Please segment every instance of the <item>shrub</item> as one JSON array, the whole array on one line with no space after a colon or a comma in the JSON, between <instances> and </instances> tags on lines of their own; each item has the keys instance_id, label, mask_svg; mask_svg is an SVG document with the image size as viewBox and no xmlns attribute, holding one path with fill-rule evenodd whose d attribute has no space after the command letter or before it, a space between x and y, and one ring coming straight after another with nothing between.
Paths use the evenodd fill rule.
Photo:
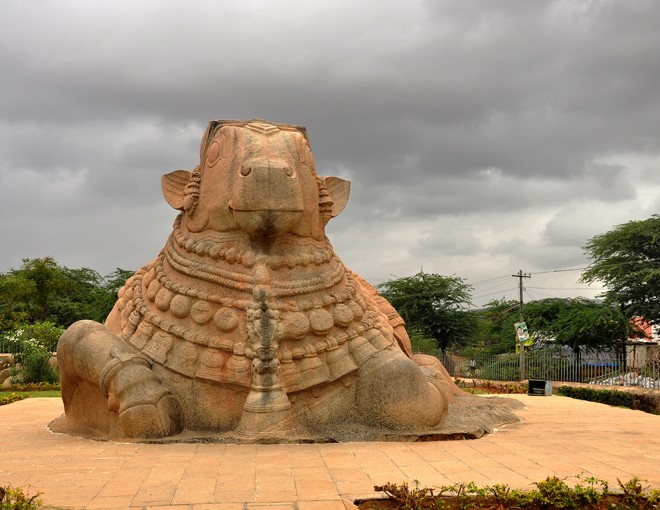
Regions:
<instances>
[{"instance_id":1,"label":"shrub","mask_svg":"<svg viewBox=\"0 0 660 510\"><path fill-rule=\"evenodd\" d=\"M632 394L615 390L597 390L589 388L566 386L560 386L557 391L558 394L578 399L601 403L611 405L632 408Z\"/></svg>"},{"instance_id":2,"label":"shrub","mask_svg":"<svg viewBox=\"0 0 660 510\"><path fill-rule=\"evenodd\" d=\"M18 383L12 385L12 389L16 391L26 392L39 391L56 391L61 390L61 386L59 382L38 382L36 383Z\"/></svg>"},{"instance_id":3,"label":"shrub","mask_svg":"<svg viewBox=\"0 0 660 510\"><path fill-rule=\"evenodd\" d=\"M0 397L0 406L9 404L26 398L30 395L26 394L22 394L12 393L9 395L4 397Z\"/></svg>"},{"instance_id":4,"label":"shrub","mask_svg":"<svg viewBox=\"0 0 660 510\"><path fill-rule=\"evenodd\" d=\"M24 351L20 355L16 355L14 359L14 363L12 367L13 377L14 380L18 379L23 383L54 382L58 380L58 374L50 364L51 353L41 346L28 344L24 347Z\"/></svg>"},{"instance_id":5,"label":"shrub","mask_svg":"<svg viewBox=\"0 0 660 510\"><path fill-rule=\"evenodd\" d=\"M57 326L53 323L49 321L31 323L30 324L20 325L14 330L5 334L3 343L7 346L8 352L20 355L23 351L26 343L35 343L42 347L49 352L55 352L57 347L57 342L64 331L63 327Z\"/></svg>"},{"instance_id":6,"label":"shrub","mask_svg":"<svg viewBox=\"0 0 660 510\"><path fill-rule=\"evenodd\" d=\"M0 486L0 510L34 510L41 506L42 502L39 498L40 493L30 497L27 492L25 492L20 487L14 488L10 485L4 487Z\"/></svg>"},{"instance_id":7,"label":"shrub","mask_svg":"<svg viewBox=\"0 0 660 510\"><path fill-rule=\"evenodd\" d=\"M590 388L566 386L562 386L557 389L558 394L573 398L633 409L655 414L660 414L660 400L657 396L633 393L615 390L598 390Z\"/></svg>"},{"instance_id":8,"label":"shrub","mask_svg":"<svg viewBox=\"0 0 660 510\"><path fill-rule=\"evenodd\" d=\"M28 383L37 382L54 382L58 380L58 374L50 364L51 353L56 349L57 341L63 332L63 328L56 326L50 322L42 322L29 325L25 325L5 335L4 340L13 354L12 375L12 381Z\"/></svg>"}]
</instances>

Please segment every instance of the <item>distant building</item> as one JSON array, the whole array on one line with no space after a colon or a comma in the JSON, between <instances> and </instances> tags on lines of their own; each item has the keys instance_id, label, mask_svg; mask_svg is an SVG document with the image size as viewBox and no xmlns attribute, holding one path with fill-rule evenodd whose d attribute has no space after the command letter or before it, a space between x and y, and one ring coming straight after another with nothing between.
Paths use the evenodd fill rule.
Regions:
<instances>
[{"instance_id":1,"label":"distant building","mask_svg":"<svg viewBox=\"0 0 660 510\"><path fill-rule=\"evenodd\" d=\"M638 329L644 333L644 337L637 337L631 336L628 340L629 342L640 343L656 343L660 342L660 327L656 325L652 325L641 317L633 317L630 322Z\"/></svg>"}]
</instances>

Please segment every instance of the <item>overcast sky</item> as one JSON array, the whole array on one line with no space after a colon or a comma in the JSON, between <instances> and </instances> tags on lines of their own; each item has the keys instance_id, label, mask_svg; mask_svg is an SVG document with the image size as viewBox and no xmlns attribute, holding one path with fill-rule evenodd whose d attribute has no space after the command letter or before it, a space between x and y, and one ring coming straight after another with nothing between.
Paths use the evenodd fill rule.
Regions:
<instances>
[{"instance_id":1,"label":"overcast sky","mask_svg":"<svg viewBox=\"0 0 660 510\"><path fill-rule=\"evenodd\" d=\"M589 238L627 221L647 218L660 210L660 1L643 1L338 0L326 1L74 1L2 0L0 10L0 273L21 266L21 259L50 256L69 268L90 267L106 275L116 268L137 269L152 260L165 243L176 214L161 197L160 176L174 169L192 169L198 163L200 138L209 119L258 119L306 125L319 172L352 180L351 198L344 212L329 224L327 234L344 263L374 284L420 271L463 277L474 286L475 304L503 297L517 299L517 280L510 275L522 270L527 273L525 301L553 296L596 296L600 290L577 282L586 261L582 248Z\"/></svg>"}]
</instances>

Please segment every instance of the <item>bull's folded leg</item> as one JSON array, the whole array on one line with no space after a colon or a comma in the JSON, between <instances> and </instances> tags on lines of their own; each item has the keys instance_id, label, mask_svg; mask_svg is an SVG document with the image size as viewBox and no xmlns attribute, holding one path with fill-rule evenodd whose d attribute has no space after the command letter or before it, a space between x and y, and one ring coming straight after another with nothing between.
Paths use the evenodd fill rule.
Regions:
<instances>
[{"instance_id":1,"label":"bull's folded leg","mask_svg":"<svg viewBox=\"0 0 660 510\"><path fill-rule=\"evenodd\" d=\"M448 407L449 396L433 377L428 377L416 363L399 352L387 350L378 353L365 362L361 368L357 396L358 407L368 424L395 429L424 430L438 425Z\"/></svg>"},{"instance_id":2,"label":"bull's folded leg","mask_svg":"<svg viewBox=\"0 0 660 510\"><path fill-rule=\"evenodd\" d=\"M183 421L181 409L178 400L161 382L152 370L148 361L137 354L112 351L113 359L106 364L99 379L99 386L108 399L108 410L118 413L124 431L128 437L162 437L174 434L181 430Z\"/></svg>"},{"instance_id":3,"label":"bull's folded leg","mask_svg":"<svg viewBox=\"0 0 660 510\"><path fill-rule=\"evenodd\" d=\"M149 367L151 363L101 324L91 321L79 321L70 327L61 338L58 347L63 399L67 418L84 421L84 425L100 429L111 428L102 421L111 421L117 417L124 434L130 437L161 437L173 434L181 430L183 425L183 416L178 400ZM94 416L85 416L84 407L89 407ZM102 403L109 413L98 412Z\"/></svg>"},{"instance_id":4,"label":"bull's folded leg","mask_svg":"<svg viewBox=\"0 0 660 510\"><path fill-rule=\"evenodd\" d=\"M459 396L463 394L462 390L457 386L454 380L446 369L438 359L434 356L422 354L414 354L411 359L418 365L429 380L440 388L442 392L449 396L450 403L454 397Z\"/></svg>"}]
</instances>

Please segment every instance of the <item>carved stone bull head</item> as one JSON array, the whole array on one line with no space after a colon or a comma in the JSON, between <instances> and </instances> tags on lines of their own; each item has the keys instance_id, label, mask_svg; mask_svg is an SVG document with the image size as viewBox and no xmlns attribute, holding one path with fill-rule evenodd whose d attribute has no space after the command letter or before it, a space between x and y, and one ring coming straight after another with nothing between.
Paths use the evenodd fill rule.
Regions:
<instances>
[{"instance_id":1,"label":"carved stone bull head","mask_svg":"<svg viewBox=\"0 0 660 510\"><path fill-rule=\"evenodd\" d=\"M200 164L192 171L178 170L163 176L162 187L165 198L173 208L183 211L182 228L190 232L199 232L209 229L219 232L242 231L255 240L268 240L284 233L320 240L324 239L324 228L330 218L336 216L344 209L349 197L350 183L337 177L324 177L317 175L314 160L304 127L281 124L272 124L255 120L247 122L227 121L211 121L200 144Z\"/></svg>"}]
</instances>

